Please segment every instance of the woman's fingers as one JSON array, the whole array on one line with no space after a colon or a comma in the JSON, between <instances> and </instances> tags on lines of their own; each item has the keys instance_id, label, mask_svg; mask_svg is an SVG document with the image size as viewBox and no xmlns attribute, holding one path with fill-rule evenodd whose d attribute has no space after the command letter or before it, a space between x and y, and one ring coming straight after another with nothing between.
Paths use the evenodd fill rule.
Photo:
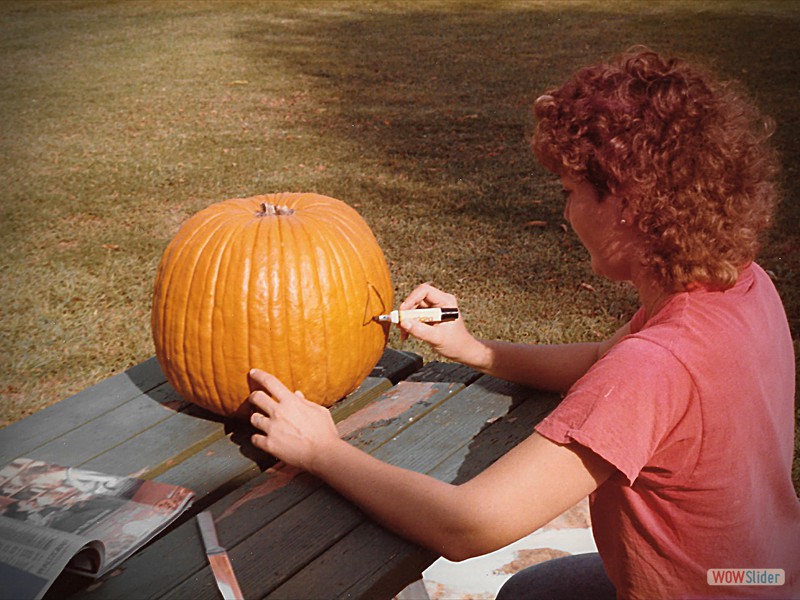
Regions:
<instances>
[{"instance_id":1,"label":"woman's fingers","mask_svg":"<svg viewBox=\"0 0 800 600\"><path fill-rule=\"evenodd\" d=\"M251 392L264 391L276 401L280 402L281 400L291 399L294 395L277 377L264 371L257 369L251 369L248 375L248 381Z\"/></svg>"},{"instance_id":2,"label":"woman's fingers","mask_svg":"<svg viewBox=\"0 0 800 600\"><path fill-rule=\"evenodd\" d=\"M456 299L453 295L442 291L428 283L424 283L413 289L399 306L400 310L407 310L420 307L457 307Z\"/></svg>"},{"instance_id":3,"label":"woman's fingers","mask_svg":"<svg viewBox=\"0 0 800 600\"><path fill-rule=\"evenodd\" d=\"M278 378L271 374L259 369L251 369L248 374L248 379L252 390L255 389L263 389L268 391L274 395L274 392L292 394Z\"/></svg>"},{"instance_id":4,"label":"woman's fingers","mask_svg":"<svg viewBox=\"0 0 800 600\"><path fill-rule=\"evenodd\" d=\"M278 402L290 402L294 396L284 384L273 375L257 369L252 369L248 374L248 380L251 393L248 398L249 402L257 409L251 415L250 421L253 426L269 435L270 419L274 417ZM265 440L260 439L258 446L262 447ZM254 444L257 437L263 437L256 434L254 438Z\"/></svg>"},{"instance_id":5,"label":"woman's fingers","mask_svg":"<svg viewBox=\"0 0 800 600\"><path fill-rule=\"evenodd\" d=\"M400 327L403 333L410 335L434 346L440 345L442 339L442 335L437 326L427 324L415 319L406 319L400 322Z\"/></svg>"},{"instance_id":6,"label":"woman's fingers","mask_svg":"<svg viewBox=\"0 0 800 600\"><path fill-rule=\"evenodd\" d=\"M269 416L273 413L275 401L267 393L262 390L256 390L250 394L248 398L249 402Z\"/></svg>"},{"instance_id":7,"label":"woman's fingers","mask_svg":"<svg viewBox=\"0 0 800 600\"><path fill-rule=\"evenodd\" d=\"M261 430L265 435L269 435L269 430L271 421L269 417L263 414L258 412L253 412L250 418L251 424L257 429Z\"/></svg>"},{"instance_id":8,"label":"woman's fingers","mask_svg":"<svg viewBox=\"0 0 800 600\"><path fill-rule=\"evenodd\" d=\"M325 408L307 400L301 392L291 392L277 377L254 368L249 374L250 395L249 400L257 410L251 415L250 422L258 431L250 438L254 446L291 465L309 469L326 445L340 440L329 411Z\"/></svg>"}]
</instances>

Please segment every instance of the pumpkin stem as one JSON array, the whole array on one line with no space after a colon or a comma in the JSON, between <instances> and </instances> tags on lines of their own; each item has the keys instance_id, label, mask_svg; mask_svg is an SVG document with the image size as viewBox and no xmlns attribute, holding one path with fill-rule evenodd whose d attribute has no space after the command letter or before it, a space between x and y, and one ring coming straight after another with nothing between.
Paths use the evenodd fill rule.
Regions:
<instances>
[{"instance_id":1,"label":"pumpkin stem","mask_svg":"<svg viewBox=\"0 0 800 600\"><path fill-rule=\"evenodd\" d=\"M260 217L269 216L282 216L294 214L294 209L288 207L283 205L275 205L261 202L260 211L255 214Z\"/></svg>"}]
</instances>

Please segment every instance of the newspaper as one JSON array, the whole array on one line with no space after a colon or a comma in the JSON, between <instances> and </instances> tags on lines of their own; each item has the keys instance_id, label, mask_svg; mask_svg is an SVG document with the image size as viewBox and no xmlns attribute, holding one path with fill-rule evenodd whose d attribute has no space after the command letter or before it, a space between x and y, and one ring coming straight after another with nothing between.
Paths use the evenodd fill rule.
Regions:
<instances>
[{"instance_id":1,"label":"newspaper","mask_svg":"<svg viewBox=\"0 0 800 600\"><path fill-rule=\"evenodd\" d=\"M168 484L122 476L114 476L77 468L60 466L27 458L18 458L0 469L0 600L39 600L55 580L65 570L96 578L114 568L178 517L190 504L193 494L190 490Z\"/></svg>"}]
</instances>

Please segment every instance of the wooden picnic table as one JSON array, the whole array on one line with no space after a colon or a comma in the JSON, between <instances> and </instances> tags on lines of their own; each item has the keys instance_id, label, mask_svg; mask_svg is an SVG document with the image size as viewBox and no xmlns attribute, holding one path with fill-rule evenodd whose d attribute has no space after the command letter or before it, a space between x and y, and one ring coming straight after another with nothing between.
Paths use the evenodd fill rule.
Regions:
<instances>
[{"instance_id":1,"label":"wooden picnic table","mask_svg":"<svg viewBox=\"0 0 800 600\"><path fill-rule=\"evenodd\" d=\"M143 363L0 430L0 465L22 456L119 475L129 475L185 486L196 493L193 505L175 524L117 569L95 582L65 574L48 593L48 597L219 599L219 594L208 564L194 516L202 510L211 509L222 545L227 549L246 598L391 598L417 579L439 556L387 532L319 480L268 457L250 445L251 426L223 419L182 400L166 380L154 357ZM478 473L531 433L534 425L558 403L558 397L489 377L457 364L438 362L425 364L417 354L387 348L379 364L357 390L331 408L340 433L350 443L391 464L429 474L449 482L463 482Z\"/></svg>"}]
</instances>

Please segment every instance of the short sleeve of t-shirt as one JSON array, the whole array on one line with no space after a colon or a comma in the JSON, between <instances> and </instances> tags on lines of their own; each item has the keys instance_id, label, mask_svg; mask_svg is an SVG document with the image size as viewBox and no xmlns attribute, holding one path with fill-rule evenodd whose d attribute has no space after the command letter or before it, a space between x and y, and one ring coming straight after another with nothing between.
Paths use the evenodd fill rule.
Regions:
<instances>
[{"instance_id":1,"label":"short sleeve of t-shirt","mask_svg":"<svg viewBox=\"0 0 800 600\"><path fill-rule=\"evenodd\" d=\"M632 485L646 465L658 468L658 454L668 449L691 405L692 387L691 377L679 360L667 349L651 341L639 338L634 335L622 340L594 365L570 390L558 407L535 428L538 433L557 443L576 442L590 449L620 470Z\"/></svg>"}]
</instances>

